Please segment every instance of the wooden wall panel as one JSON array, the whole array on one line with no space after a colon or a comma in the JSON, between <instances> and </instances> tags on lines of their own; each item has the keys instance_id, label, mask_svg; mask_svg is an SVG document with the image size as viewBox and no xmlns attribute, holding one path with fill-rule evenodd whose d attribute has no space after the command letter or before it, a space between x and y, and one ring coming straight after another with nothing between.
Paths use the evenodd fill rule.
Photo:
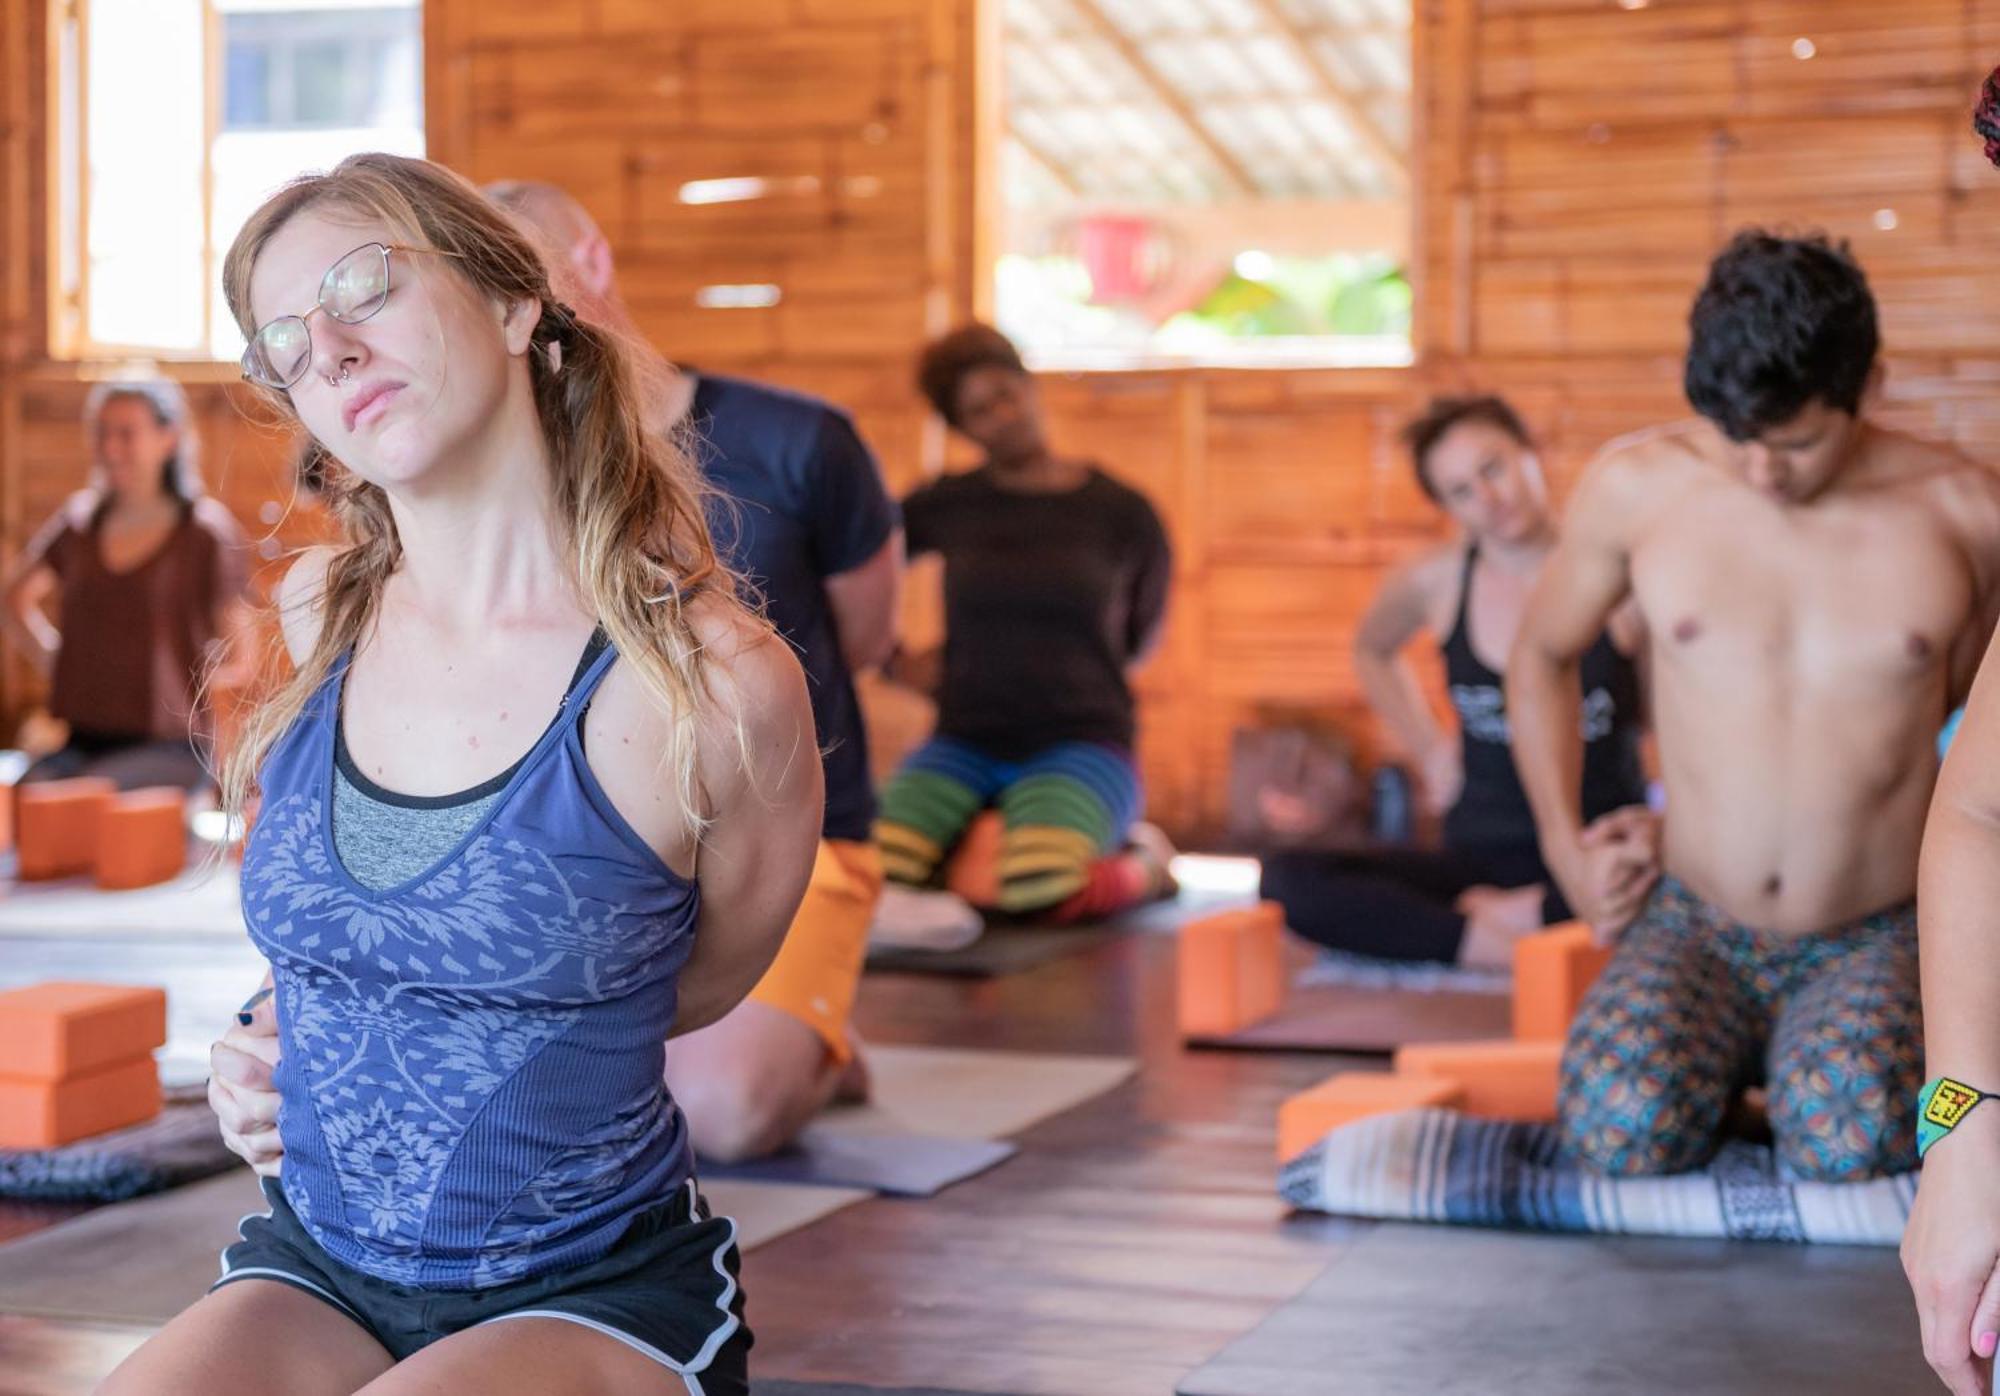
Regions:
<instances>
[{"instance_id":1,"label":"wooden wall panel","mask_svg":"<svg viewBox=\"0 0 2000 1396\"><path fill-rule=\"evenodd\" d=\"M1558 493L1611 437L1684 412L1679 386L1687 307L1710 254L1743 223L1825 228L1853 242L1881 298L1890 362L1882 418L1989 454L2000 435L2000 175L1981 159L1966 118L1979 77L2000 52L2000 0L1661 0L1632 12L1603 0L1417 0L1414 178L1420 367L1406 372L1150 372L1049 377L1044 391L1057 439L1150 492L1177 544L1178 590L1164 647L1142 678L1142 761L1158 817L1192 837L1220 822L1230 730L1278 711L1303 710L1343 723L1366 753L1386 749L1360 701L1347 651L1360 612L1384 568L1443 536L1395 444L1395 427L1430 390L1488 388L1511 394L1537 431ZM900 490L956 459L909 382L917 348L982 299L978 214L991 206L979 77L996 66L976 45L996 28L973 0L428 0L426 65L432 153L477 179L523 176L565 183L606 226L638 321L672 358L818 391L850 408ZM79 372L43 361L44 0L0 0L0 547L8 545L77 477ZM282 443L243 420L238 389L197 385L214 478L247 522L281 496ZM873 696L883 756L921 731L922 705ZM766 309L704 309L702 287L749 282L778 285L783 299ZM685 204L688 181L745 177L768 181L765 198ZM33 696L17 670L0 664L0 717ZM935 626L934 602L915 600L912 624Z\"/></svg>"}]
</instances>

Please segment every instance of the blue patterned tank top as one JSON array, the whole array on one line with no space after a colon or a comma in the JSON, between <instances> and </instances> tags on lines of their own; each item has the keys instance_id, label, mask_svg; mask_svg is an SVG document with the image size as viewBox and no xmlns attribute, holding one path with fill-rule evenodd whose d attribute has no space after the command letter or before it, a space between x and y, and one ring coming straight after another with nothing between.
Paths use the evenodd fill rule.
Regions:
<instances>
[{"instance_id":1,"label":"blue patterned tank top","mask_svg":"<svg viewBox=\"0 0 2000 1396\"><path fill-rule=\"evenodd\" d=\"M329 825L344 659L269 754L261 772L262 804L243 859L243 902L251 938L273 966L282 1055L276 1070L285 1198L332 1259L384 1281L430 1289L482 1288L591 1262L607 1252L636 1213L670 1195L692 1172L686 1126L663 1081L664 1045L675 1013L678 976L691 953L699 889L671 870L616 811L586 763L579 726L590 698L617 657L613 649L598 657L487 813L439 863L402 885L372 892L350 877L335 852Z\"/></svg>"}]
</instances>

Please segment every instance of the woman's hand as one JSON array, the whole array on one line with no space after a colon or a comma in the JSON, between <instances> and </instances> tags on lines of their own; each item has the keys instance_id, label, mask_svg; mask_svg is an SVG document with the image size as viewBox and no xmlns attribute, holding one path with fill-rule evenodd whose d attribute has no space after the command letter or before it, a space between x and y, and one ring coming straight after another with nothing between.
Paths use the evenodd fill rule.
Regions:
<instances>
[{"instance_id":1,"label":"woman's hand","mask_svg":"<svg viewBox=\"0 0 2000 1396\"><path fill-rule=\"evenodd\" d=\"M284 1149L277 1128L279 1098L273 1083L273 1071L280 1055L274 1000L268 978L264 987L246 1003L238 1019L211 1048L211 1075L207 1094L225 1144L263 1177L279 1177Z\"/></svg>"},{"instance_id":2,"label":"woman's hand","mask_svg":"<svg viewBox=\"0 0 2000 1396\"><path fill-rule=\"evenodd\" d=\"M1432 745L1419 762L1418 781L1424 807L1432 816L1442 816L1455 805L1463 789L1464 773L1460 748L1454 740L1441 739Z\"/></svg>"},{"instance_id":3,"label":"woman's hand","mask_svg":"<svg viewBox=\"0 0 2000 1396\"><path fill-rule=\"evenodd\" d=\"M1971 1111L1956 1129L1930 1149L1925 1158L1919 1188L1902 1243L1901 1257L1916 1300L1925 1357L1954 1396L1988 1396L2000 1318L2000 1192L2000 1104L1985 1102Z\"/></svg>"}]
</instances>

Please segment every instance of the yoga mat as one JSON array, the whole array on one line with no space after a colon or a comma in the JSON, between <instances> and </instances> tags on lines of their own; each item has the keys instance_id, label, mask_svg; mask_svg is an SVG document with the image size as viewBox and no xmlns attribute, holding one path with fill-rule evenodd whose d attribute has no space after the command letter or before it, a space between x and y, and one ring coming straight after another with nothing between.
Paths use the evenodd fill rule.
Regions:
<instances>
[{"instance_id":1,"label":"yoga mat","mask_svg":"<svg viewBox=\"0 0 2000 1396\"><path fill-rule=\"evenodd\" d=\"M1760 1246L1714 1241L1558 1237L1383 1224L1360 1239L1303 1291L1179 1385L1180 1396L1320 1396L1332 1392L1393 1396L1507 1393L1564 1396L1810 1392L1817 1396L1867 1396L1938 1389L1924 1362L1908 1288L1893 1250Z\"/></svg>"},{"instance_id":2,"label":"yoga mat","mask_svg":"<svg viewBox=\"0 0 2000 1396\"><path fill-rule=\"evenodd\" d=\"M1510 999L1502 994L1445 989L1363 988L1339 983L1291 987L1278 1014L1228 1035L1189 1038L1191 1047L1219 1049L1387 1054L1408 1043L1463 1041L1508 1037L1511 1026Z\"/></svg>"},{"instance_id":3,"label":"yoga mat","mask_svg":"<svg viewBox=\"0 0 2000 1396\"><path fill-rule=\"evenodd\" d=\"M750 1396L987 1396L981 1392L948 1391L940 1386L857 1386L852 1382L762 1382L753 1376L750 1380Z\"/></svg>"},{"instance_id":4,"label":"yoga mat","mask_svg":"<svg viewBox=\"0 0 2000 1396\"><path fill-rule=\"evenodd\" d=\"M229 861L212 868L203 862L167 884L131 891L103 891L86 878L41 884L10 883L0 887L0 937L109 938L159 935L179 940L194 937L245 941L246 933L240 904L238 867Z\"/></svg>"},{"instance_id":5,"label":"yoga mat","mask_svg":"<svg viewBox=\"0 0 2000 1396\"><path fill-rule=\"evenodd\" d=\"M1130 929L1118 921L1077 926L991 925L972 945L949 951L883 947L869 950L865 967L872 972L920 974L960 978L988 978L1029 971L1051 962L1103 945Z\"/></svg>"},{"instance_id":6,"label":"yoga mat","mask_svg":"<svg viewBox=\"0 0 2000 1396\"><path fill-rule=\"evenodd\" d=\"M764 1158L735 1163L702 1162L701 1176L706 1179L739 1179L778 1183L863 1188L892 1196L927 1197L998 1165L1018 1151L1014 1145L998 1141L953 1139L905 1133L881 1134L842 1129L821 1120L807 1126L790 1147Z\"/></svg>"},{"instance_id":7,"label":"yoga mat","mask_svg":"<svg viewBox=\"0 0 2000 1396\"><path fill-rule=\"evenodd\" d=\"M1108 1090L1131 1074L1137 1065L1128 1059L879 1046L866 1049L874 1096L867 1104L832 1107L807 1127L794 1147L770 1158L739 1164L703 1164L702 1176L867 1188L896 1196L928 1196L997 1165L1017 1152L1013 1145L996 1141Z\"/></svg>"},{"instance_id":8,"label":"yoga mat","mask_svg":"<svg viewBox=\"0 0 2000 1396\"><path fill-rule=\"evenodd\" d=\"M1290 1205L1344 1216L1565 1232L1893 1248L1900 1242L1916 1190L1915 1173L1851 1182L1809 1182L1785 1177L1770 1146L1744 1139L1725 1139L1711 1162L1697 1171L1658 1177L1613 1177L1587 1171L1564 1157L1558 1132L1550 1125L1476 1119L1448 1110L1415 1109L1364 1118L1333 1129L1280 1170L1279 1193Z\"/></svg>"},{"instance_id":9,"label":"yoga mat","mask_svg":"<svg viewBox=\"0 0 2000 1396\"><path fill-rule=\"evenodd\" d=\"M738 1248L746 1252L808 1225L871 1196L865 1189L798 1185L726 1179L709 1180L704 1175L699 1186L712 1214L731 1217L738 1226Z\"/></svg>"},{"instance_id":10,"label":"yoga mat","mask_svg":"<svg viewBox=\"0 0 2000 1396\"><path fill-rule=\"evenodd\" d=\"M985 1051L972 1049L875 1045L866 1048L874 1096L869 1104L841 1109L846 1128L921 1133L964 1139L1008 1138L1043 1120L1073 1108L1130 1078L1138 1070L1136 1061L1125 1057Z\"/></svg>"},{"instance_id":11,"label":"yoga mat","mask_svg":"<svg viewBox=\"0 0 2000 1396\"><path fill-rule=\"evenodd\" d=\"M1509 971L1473 968L1433 962L1394 960L1322 949L1298 973L1293 983L1303 986L1333 986L1396 989L1418 992L1447 990L1507 995L1513 979Z\"/></svg>"},{"instance_id":12,"label":"yoga mat","mask_svg":"<svg viewBox=\"0 0 2000 1396\"><path fill-rule=\"evenodd\" d=\"M49 1201L120 1201L194 1181L236 1166L236 1159L223 1144L202 1088L189 1087L176 1091L153 1120L56 1148L37 1150L0 1150L0 1197Z\"/></svg>"},{"instance_id":13,"label":"yoga mat","mask_svg":"<svg viewBox=\"0 0 2000 1396\"><path fill-rule=\"evenodd\" d=\"M158 1325L165 1322L200 1297L220 1273L220 1251L235 1239L240 1218L267 1211L255 1176L245 1167L210 1180L139 1200L112 1205L0 1245L0 1312L64 1319ZM713 1212L736 1219L739 1247L746 1251L868 1197L866 1191L719 1180L701 1187Z\"/></svg>"}]
</instances>

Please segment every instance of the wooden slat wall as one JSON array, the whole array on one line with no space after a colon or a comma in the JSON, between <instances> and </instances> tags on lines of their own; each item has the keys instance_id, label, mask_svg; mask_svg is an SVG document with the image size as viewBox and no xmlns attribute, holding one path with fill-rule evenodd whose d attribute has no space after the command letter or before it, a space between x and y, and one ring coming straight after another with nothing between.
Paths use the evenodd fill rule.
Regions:
<instances>
[{"instance_id":1,"label":"wooden slat wall","mask_svg":"<svg viewBox=\"0 0 2000 1396\"><path fill-rule=\"evenodd\" d=\"M1167 646L1144 678L1144 762L1157 816L1184 835L1218 823L1230 729L1272 706L1332 714L1374 750L1345 651L1360 609L1385 565L1439 536L1392 445L1395 424L1428 390L1481 384L1512 392L1541 433L1559 488L1609 436L1682 411L1677 385L1687 303L1708 256L1733 226L1754 220L1827 227L1855 240L1882 297L1891 352L1888 417L1982 451L2000 416L2000 174L1985 167L1966 121L1978 77L2000 54L2000 0L1661 0L1634 12L1605 0L1417 0L1417 273L1422 367L1408 372L1165 372L1050 377L1045 388L1060 439L1151 491L1178 543L1181 584ZM433 153L476 178L547 177L575 190L611 233L640 322L671 356L819 391L851 407L900 487L944 460L942 439L908 385L914 350L977 302L977 38L994 28L970 0L429 0L428 111ZM76 370L44 362L44 0L0 0L0 545L14 545L78 473ZM212 476L248 523L278 496L279 439L245 424L236 389L198 387ZM676 195L685 181L750 175L785 182L783 196L738 204L687 206ZM768 310L704 310L693 303L701 285L769 281L785 296ZM33 695L18 669L0 667L0 712L11 716ZM909 739L907 710L885 703L885 747Z\"/></svg>"},{"instance_id":2,"label":"wooden slat wall","mask_svg":"<svg viewBox=\"0 0 2000 1396\"><path fill-rule=\"evenodd\" d=\"M847 405L902 482L912 478L933 436L908 385L909 355L933 323L943 324L959 264L952 150L958 146L953 81L961 45L960 7L945 0L713 0L662 5L636 0L567 4L431 0L428 23L432 154L475 179L541 178L566 186L593 212L618 251L623 285L642 328L669 356L717 369L756 374L827 395ZM678 191L691 180L762 177L782 191L766 198L708 205L682 204ZM701 309L694 296L704 285L777 284L784 298L769 309Z\"/></svg>"},{"instance_id":3,"label":"wooden slat wall","mask_svg":"<svg viewBox=\"0 0 2000 1396\"><path fill-rule=\"evenodd\" d=\"M1660 0L1633 12L1606 0L1417 0L1419 369L1406 374L1152 374L1050 384L1062 435L1146 482L1171 513L1184 558L1173 643L1147 678L1146 766L1156 807L1169 823L1211 830L1221 818L1229 731L1271 705L1324 713L1347 726L1365 752L1380 751L1383 733L1366 716L1345 650L1383 566L1440 536L1392 443L1396 422L1430 390L1479 386L1509 392L1539 434L1559 493L1604 442L1635 427L1685 414L1679 386L1687 308L1710 256L1736 227L1753 222L1825 229L1853 241L1881 300L1890 364L1883 418L2000 460L2000 237L1991 230L2000 183L1968 129L1977 82L2000 56L2000 0ZM1792 56L1798 38L1812 40L1811 59Z\"/></svg>"}]
</instances>

